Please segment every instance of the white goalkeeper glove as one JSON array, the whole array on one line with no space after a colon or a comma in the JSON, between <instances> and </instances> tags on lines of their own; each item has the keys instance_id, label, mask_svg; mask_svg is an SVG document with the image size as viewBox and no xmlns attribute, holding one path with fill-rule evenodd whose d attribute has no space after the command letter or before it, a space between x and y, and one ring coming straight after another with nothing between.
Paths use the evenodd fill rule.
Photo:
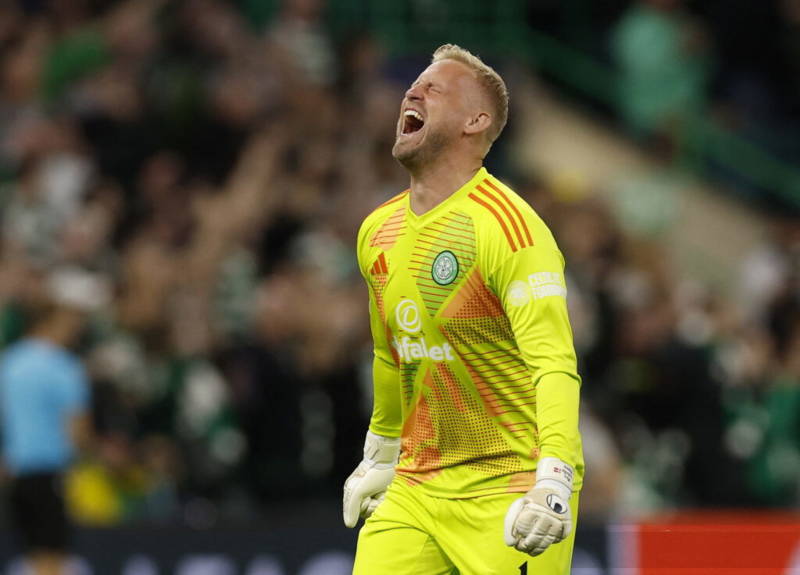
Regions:
<instances>
[{"instance_id":1,"label":"white goalkeeper glove","mask_svg":"<svg viewBox=\"0 0 800 575\"><path fill-rule=\"evenodd\" d=\"M363 459L353 473L349 476L344 485L343 510L344 525L351 528L357 524L359 517L368 518L383 500L386 491L394 476L394 469L399 457L401 446L401 438L390 438L378 435L368 431L365 442Z\"/></svg>"},{"instance_id":2,"label":"white goalkeeper glove","mask_svg":"<svg viewBox=\"0 0 800 575\"><path fill-rule=\"evenodd\" d=\"M572 467L559 459L552 457L545 457L538 462L536 474L537 479L535 485L521 498L513 502L506 515L504 534L506 544L532 556L538 555L545 551L551 544L560 542L570 534L572 527L571 512L569 502L572 493L573 473Z\"/></svg>"}]
</instances>

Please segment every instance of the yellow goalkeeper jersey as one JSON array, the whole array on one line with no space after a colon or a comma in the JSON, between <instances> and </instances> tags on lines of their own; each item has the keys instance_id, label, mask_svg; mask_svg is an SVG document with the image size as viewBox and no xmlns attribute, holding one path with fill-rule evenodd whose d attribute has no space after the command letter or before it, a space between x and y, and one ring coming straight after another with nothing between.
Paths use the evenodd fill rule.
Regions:
<instances>
[{"instance_id":1,"label":"yellow goalkeeper jersey","mask_svg":"<svg viewBox=\"0 0 800 575\"><path fill-rule=\"evenodd\" d=\"M473 497L485 494L528 491L535 479L536 461L543 456L557 456L575 467L575 488L581 488L583 461L577 425L577 400L567 408L559 404L545 416L537 402L537 392L546 378L554 390L576 388L580 385L566 304L563 257L546 225L523 199L482 168L471 180L435 208L419 216L410 209L408 190L383 204L365 219L358 236L358 262L370 291L370 321L374 344L374 405L370 428L375 434L402 438L402 453L396 469L398 479L421 488L432 495L451 498ZM544 429L539 420L546 417L548 428Z\"/></svg>"}]
</instances>

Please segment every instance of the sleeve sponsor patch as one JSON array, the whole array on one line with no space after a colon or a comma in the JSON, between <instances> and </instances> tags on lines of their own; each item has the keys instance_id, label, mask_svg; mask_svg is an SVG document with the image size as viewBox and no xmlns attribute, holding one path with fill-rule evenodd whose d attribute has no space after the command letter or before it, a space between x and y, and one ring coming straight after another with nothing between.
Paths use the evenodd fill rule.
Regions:
<instances>
[{"instance_id":1,"label":"sleeve sponsor patch","mask_svg":"<svg viewBox=\"0 0 800 575\"><path fill-rule=\"evenodd\" d=\"M532 291L532 295L533 299L539 299L552 296L566 297L567 293L565 283L562 274L557 272L538 272L528 276L528 281Z\"/></svg>"},{"instance_id":2,"label":"sleeve sponsor patch","mask_svg":"<svg viewBox=\"0 0 800 575\"><path fill-rule=\"evenodd\" d=\"M510 305L514 307L520 307L532 301L548 297L559 297L566 298L567 292L565 282L562 274L557 272L539 272L528 275L528 282L519 280L511 282L508 287L507 294L507 299Z\"/></svg>"}]
</instances>

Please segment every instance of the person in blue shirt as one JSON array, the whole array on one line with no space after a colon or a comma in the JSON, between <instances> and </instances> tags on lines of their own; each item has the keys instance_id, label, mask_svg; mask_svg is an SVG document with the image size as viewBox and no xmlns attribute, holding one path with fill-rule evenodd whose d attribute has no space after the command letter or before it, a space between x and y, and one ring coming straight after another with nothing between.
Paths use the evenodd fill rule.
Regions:
<instances>
[{"instance_id":1,"label":"person in blue shirt","mask_svg":"<svg viewBox=\"0 0 800 575\"><path fill-rule=\"evenodd\" d=\"M69 528L62 490L62 477L78 449L85 447L90 437L89 409L90 389L87 376L80 359L70 348L79 341L84 330L92 292L84 290L92 284L63 277L50 278L48 300L32 310L33 318L31 329L26 337L5 350L0 357L0 423L3 463L11 478L9 507L14 529L34 575L62 575L69 541Z\"/></svg>"}]
</instances>

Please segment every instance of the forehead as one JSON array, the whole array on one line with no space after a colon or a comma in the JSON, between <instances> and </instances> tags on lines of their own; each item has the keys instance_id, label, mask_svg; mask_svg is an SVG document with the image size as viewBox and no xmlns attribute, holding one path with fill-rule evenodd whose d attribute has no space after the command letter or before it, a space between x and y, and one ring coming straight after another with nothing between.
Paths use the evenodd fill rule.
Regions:
<instances>
[{"instance_id":1,"label":"forehead","mask_svg":"<svg viewBox=\"0 0 800 575\"><path fill-rule=\"evenodd\" d=\"M474 73L466 64L455 60L448 59L444 59L431 64L417 78L416 82L425 82L429 81L446 85L457 85L462 88L470 85L477 86Z\"/></svg>"}]
</instances>

